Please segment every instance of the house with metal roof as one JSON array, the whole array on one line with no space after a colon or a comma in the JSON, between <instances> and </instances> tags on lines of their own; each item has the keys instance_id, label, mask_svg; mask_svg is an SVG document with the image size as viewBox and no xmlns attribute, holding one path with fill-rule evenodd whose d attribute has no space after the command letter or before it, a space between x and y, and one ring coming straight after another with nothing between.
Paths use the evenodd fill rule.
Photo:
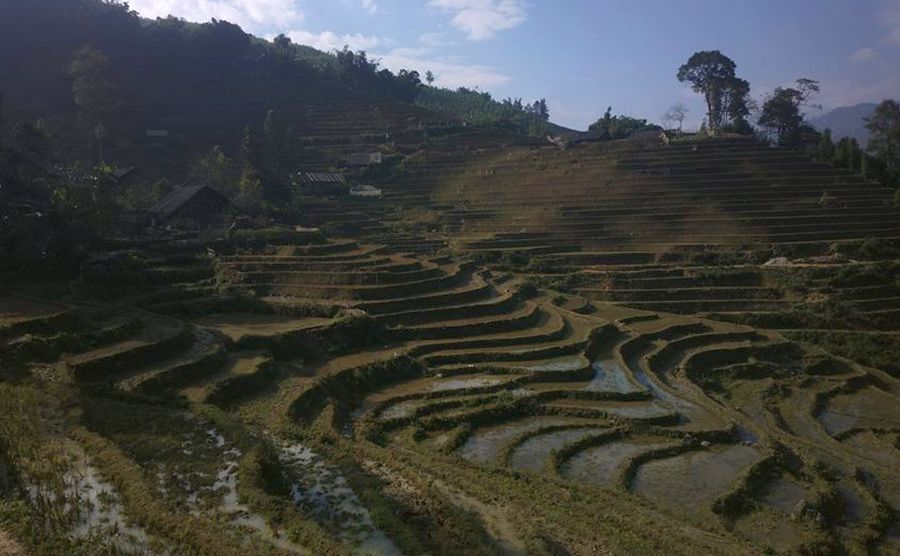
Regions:
<instances>
[{"instance_id":1,"label":"house with metal roof","mask_svg":"<svg viewBox=\"0 0 900 556\"><path fill-rule=\"evenodd\" d=\"M204 183L177 188L153 206L149 211L156 224L168 225L196 229L215 227L224 225L226 219L233 206L229 199Z\"/></svg>"},{"instance_id":2,"label":"house with metal roof","mask_svg":"<svg viewBox=\"0 0 900 556\"><path fill-rule=\"evenodd\" d=\"M333 172L308 172L300 171L298 175L299 182L304 194L319 195L346 195L349 191L349 186L347 180L342 174Z\"/></svg>"}]
</instances>

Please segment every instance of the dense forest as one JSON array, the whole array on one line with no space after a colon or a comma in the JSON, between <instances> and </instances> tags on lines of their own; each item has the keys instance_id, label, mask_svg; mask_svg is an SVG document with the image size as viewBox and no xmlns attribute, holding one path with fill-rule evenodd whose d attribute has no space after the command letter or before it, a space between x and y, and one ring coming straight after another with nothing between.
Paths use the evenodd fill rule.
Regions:
<instances>
[{"instance_id":1,"label":"dense forest","mask_svg":"<svg viewBox=\"0 0 900 556\"><path fill-rule=\"evenodd\" d=\"M501 101L493 98L490 93L478 91L462 87L456 90L426 86L420 90L415 102L422 107L452 115L461 120L475 124L494 126L525 134L537 136L560 129L549 122L549 110L545 99L539 99L530 104L518 99L507 98Z\"/></svg>"}]
</instances>

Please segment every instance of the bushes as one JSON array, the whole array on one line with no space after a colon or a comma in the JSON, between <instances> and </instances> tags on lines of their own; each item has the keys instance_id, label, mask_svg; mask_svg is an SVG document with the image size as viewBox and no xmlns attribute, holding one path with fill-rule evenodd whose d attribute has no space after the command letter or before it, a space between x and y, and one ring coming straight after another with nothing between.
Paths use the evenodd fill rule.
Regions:
<instances>
[{"instance_id":1,"label":"bushes","mask_svg":"<svg viewBox=\"0 0 900 556\"><path fill-rule=\"evenodd\" d=\"M839 242L832 244L830 248L831 252L847 256L853 258L857 258L867 260L876 260L891 259L900 257L900 243L891 240L872 238L867 239Z\"/></svg>"},{"instance_id":2,"label":"bushes","mask_svg":"<svg viewBox=\"0 0 900 556\"><path fill-rule=\"evenodd\" d=\"M533 282L529 281L526 281L519 285L518 289L515 295L517 299L522 300L526 300L531 299L539 295L539 291L537 286Z\"/></svg>"},{"instance_id":3,"label":"bushes","mask_svg":"<svg viewBox=\"0 0 900 556\"><path fill-rule=\"evenodd\" d=\"M897 263L885 262L881 262L873 265L860 265L844 266L832 277L828 281L828 285L834 287L854 287L892 284L900 267Z\"/></svg>"},{"instance_id":4,"label":"bushes","mask_svg":"<svg viewBox=\"0 0 900 556\"><path fill-rule=\"evenodd\" d=\"M880 369L896 377L900 377L900 336L894 334L862 333L831 331L824 332L816 331L785 332L785 336L793 340L810 343L865 365Z\"/></svg>"}]
</instances>

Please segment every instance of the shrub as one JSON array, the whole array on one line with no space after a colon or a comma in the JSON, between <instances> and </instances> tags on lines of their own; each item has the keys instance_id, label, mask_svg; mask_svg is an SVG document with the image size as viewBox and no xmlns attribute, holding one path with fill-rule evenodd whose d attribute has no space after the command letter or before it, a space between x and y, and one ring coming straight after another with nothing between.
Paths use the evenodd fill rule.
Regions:
<instances>
[{"instance_id":1,"label":"shrub","mask_svg":"<svg viewBox=\"0 0 900 556\"><path fill-rule=\"evenodd\" d=\"M519 287L516 293L516 298L522 300L532 299L538 295L539 291L536 285L530 281L524 281Z\"/></svg>"}]
</instances>

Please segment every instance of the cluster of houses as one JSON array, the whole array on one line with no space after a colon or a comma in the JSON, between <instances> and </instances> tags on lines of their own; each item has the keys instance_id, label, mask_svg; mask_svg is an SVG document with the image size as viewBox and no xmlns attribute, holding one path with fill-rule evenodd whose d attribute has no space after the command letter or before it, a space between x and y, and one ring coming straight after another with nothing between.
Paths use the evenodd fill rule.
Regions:
<instances>
[{"instance_id":1,"label":"cluster of houses","mask_svg":"<svg viewBox=\"0 0 900 556\"><path fill-rule=\"evenodd\" d=\"M184 184L176 188L149 209L150 225L158 227L173 227L193 229L203 229L227 226L229 221L234 221L237 209L227 197L205 183ZM372 185L352 184L342 172L301 171L296 174L295 184L305 195L334 197L345 196L364 198L380 198L383 190ZM349 167L361 167L379 164L383 161L381 152L353 154L348 156L346 162Z\"/></svg>"}]
</instances>

